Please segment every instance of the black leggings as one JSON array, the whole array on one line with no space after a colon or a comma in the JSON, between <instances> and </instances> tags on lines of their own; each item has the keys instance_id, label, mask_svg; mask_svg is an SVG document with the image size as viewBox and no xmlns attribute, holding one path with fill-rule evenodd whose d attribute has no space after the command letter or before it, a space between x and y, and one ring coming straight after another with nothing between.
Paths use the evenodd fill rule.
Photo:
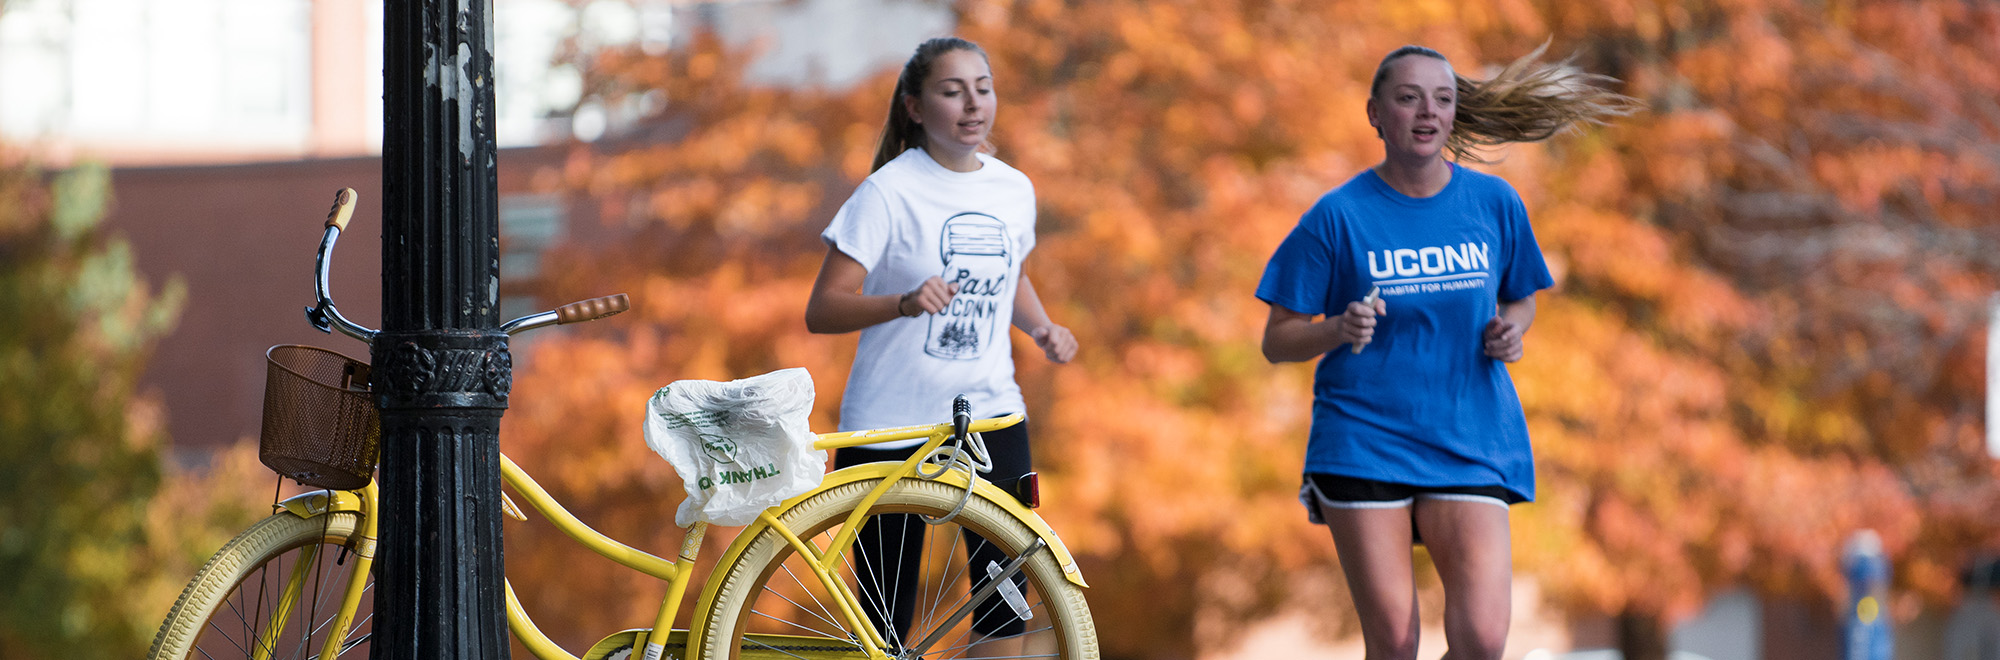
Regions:
<instances>
[{"instance_id":1,"label":"black leggings","mask_svg":"<svg viewBox=\"0 0 2000 660\"><path fill-rule=\"evenodd\" d=\"M888 514L870 517L857 534L856 563L862 601L885 639L894 644L921 641L901 638L892 631L909 632L920 579L917 573L923 552L922 546L926 524L913 514ZM994 468L981 477L1005 486L1029 472L1032 464L1026 420L1013 426L982 434ZM1025 627L997 593L974 609L972 627L980 635L1003 637L1022 634ZM964 541L968 550L973 592L990 582L985 569L990 561L1005 566L1009 560L1001 550L972 531L962 528ZM836 450L834 469L874 462L901 461L911 457L920 446L892 449L853 447ZM884 554L892 547L898 548L894 575L877 576L876 567L885 566ZM1017 586L1025 584L1024 576L1017 573L1013 580ZM891 613L889 622L881 621L881 611ZM884 591L876 585L888 585Z\"/></svg>"}]
</instances>

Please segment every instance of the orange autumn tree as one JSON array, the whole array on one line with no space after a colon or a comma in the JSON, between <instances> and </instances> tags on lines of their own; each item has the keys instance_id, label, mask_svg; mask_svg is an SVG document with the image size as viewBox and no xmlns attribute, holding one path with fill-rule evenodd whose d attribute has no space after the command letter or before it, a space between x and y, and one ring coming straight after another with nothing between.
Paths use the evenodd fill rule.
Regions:
<instances>
[{"instance_id":1,"label":"orange autumn tree","mask_svg":"<svg viewBox=\"0 0 2000 660\"><path fill-rule=\"evenodd\" d=\"M1310 368L1265 364L1256 346L1267 308L1250 296L1267 256L1312 200L1381 156L1361 109L1380 55L1411 41L1438 47L1473 77L1550 39L1582 67L1623 78L1651 112L1541 145L1508 147L1495 170L1520 188L1560 284L1545 295L1526 359L1514 367L1539 454L1540 500L1515 512L1517 566L1574 611L1619 614L1633 658L1714 590L1742 583L1774 596L1824 603L1840 594L1836 549L1850 531L1870 526L1886 537L1904 593L1940 597L1966 548L2000 541L1981 514L1997 505L1993 464L1977 454L1980 303L1993 287L2000 238L1981 216L1992 207L1994 114L1987 112L1992 16L1952 3L1842 6L1825 17L1799 3L1484 2L963 2L959 32L989 50L1002 103L994 137L1001 156L1037 182L1040 244L1028 267L1053 315L1076 331L1084 350L1066 367L1021 359L1050 519L1082 559L1107 656L1179 658L1226 646L1245 623L1289 607L1312 607L1331 632L1353 629L1331 544L1293 501L1307 426ZM730 379L795 365L811 368L820 391L815 427L831 429L854 338L807 335L803 304L824 248L816 234L863 175L887 107L891 73L837 92L746 87L740 74L749 54L704 37L664 55L609 50L583 57L591 95L612 107L661 107L542 179L585 207L578 240L554 256L541 292L555 300L629 290L635 311L596 325L525 341L506 447L588 521L654 548L672 548L680 533L666 524L682 486L639 440L639 408L650 391L676 378ZM625 580L543 530L509 536L509 563L528 606L557 639L580 646L605 630L646 624L659 589Z\"/></svg>"},{"instance_id":2,"label":"orange autumn tree","mask_svg":"<svg viewBox=\"0 0 2000 660\"><path fill-rule=\"evenodd\" d=\"M1982 110L1998 81L1975 63L1992 55L1995 14L1944 3L1887 3L1825 10L1791 2L1580 5L1546 13L1550 29L1590 34L1600 69L1629 79L1657 110L1608 132L1613 139L1558 145L1560 164L1544 182L1559 205L1536 220L1545 244L1565 246L1571 286L1558 300L1583 306L1547 309L1541 338L1584 347L1608 320L1628 324L1651 340L1523 364L1516 377L1547 392L1530 411L1548 484L1537 517L1547 517L1552 584L1579 604L1624 614L1625 630L1659 638L1658 621L1689 613L1711 589L1742 582L1765 594L1814 602L1842 594L1837 549L1852 530L1873 527L1886 538L1906 595L1945 596L1969 548L1995 545L1993 465L1979 450L1983 306L1996 283L1991 208L1997 117Z\"/></svg>"}]
</instances>

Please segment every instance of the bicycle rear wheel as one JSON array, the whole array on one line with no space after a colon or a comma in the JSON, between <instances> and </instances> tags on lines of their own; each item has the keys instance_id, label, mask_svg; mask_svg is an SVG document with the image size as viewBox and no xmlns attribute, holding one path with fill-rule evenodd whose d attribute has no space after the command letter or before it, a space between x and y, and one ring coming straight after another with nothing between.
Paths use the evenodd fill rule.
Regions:
<instances>
[{"instance_id":1,"label":"bicycle rear wheel","mask_svg":"<svg viewBox=\"0 0 2000 660\"><path fill-rule=\"evenodd\" d=\"M251 526L219 550L189 583L161 626L148 657L154 660L245 658L265 659L318 658L330 623L337 615L351 580L372 578L353 574L356 557L346 547L360 520L354 512L333 512L305 519L282 511ZM341 658L365 658L368 654L372 594L365 594L337 655Z\"/></svg>"},{"instance_id":2,"label":"bicycle rear wheel","mask_svg":"<svg viewBox=\"0 0 2000 660\"><path fill-rule=\"evenodd\" d=\"M893 654L921 648L923 658L1097 658L1095 631L1081 588L1065 579L1051 552L1041 549L1034 531L996 504L975 496L952 522L933 526L915 520L911 513L939 518L957 506L964 490L945 484L912 479L894 485L877 504L858 534L897 546L904 541L894 536L912 533L921 536L920 551L900 556L915 567L871 570L870 561L857 552L825 557L826 550L860 500L880 481L860 481L824 492L787 511L780 519L819 555L841 590L856 595ZM864 658L859 642L862 637L827 586L779 532L765 528L732 565L718 569L721 586L701 640L702 657L716 660L762 658ZM1000 582L992 596L976 604L970 598L988 574L1026 554L1015 580ZM981 554L986 566L969 565L968 556ZM897 560L896 552L884 552L877 559ZM904 626L888 622L904 618Z\"/></svg>"}]
</instances>

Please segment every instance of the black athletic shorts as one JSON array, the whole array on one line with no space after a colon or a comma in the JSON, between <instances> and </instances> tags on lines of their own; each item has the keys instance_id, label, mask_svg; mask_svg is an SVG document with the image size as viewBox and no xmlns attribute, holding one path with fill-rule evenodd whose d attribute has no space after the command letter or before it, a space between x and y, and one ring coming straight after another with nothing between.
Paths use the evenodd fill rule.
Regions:
<instances>
[{"instance_id":1,"label":"black athletic shorts","mask_svg":"<svg viewBox=\"0 0 2000 660\"><path fill-rule=\"evenodd\" d=\"M1309 519L1315 524L1325 524L1320 516L1320 506L1344 509L1397 508L1408 507L1417 499L1426 499L1489 502L1503 507L1527 500L1501 486L1417 486L1319 473L1306 473L1302 481L1299 500L1307 507Z\"/></svg>"}]
</instances>

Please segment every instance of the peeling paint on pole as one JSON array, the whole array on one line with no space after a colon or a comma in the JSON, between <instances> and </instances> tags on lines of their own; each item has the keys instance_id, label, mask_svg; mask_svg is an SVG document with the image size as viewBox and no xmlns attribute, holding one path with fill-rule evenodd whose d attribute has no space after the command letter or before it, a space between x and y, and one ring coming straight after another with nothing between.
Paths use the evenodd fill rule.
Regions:
<instances>
[{"instance_id":1,"label":"peeling paint on pole","mask_svg":"<svg viewBox=\"0 0 2000 660\"><path fill-rule=\"evenodd\" d=\"M458 144L463 166L472 166L474 159L474 151L479 141L472 128L472 120L479 97L474 92L471 81L473 74L469 69L475 64L470 45L461 41L458 45L456 58L452 65L452 72L457 81L455 98L449 91L445 97L457 101L458 134Z\"/></svg>"},{"instance_id":2,"label":"peeling paint on pole","mask_svg":"<svg viewBox=\"0 0 2000 660\"><path fill-rule=\"evenodd\" d=\"M1989 455L1996 459L2000 459L2000 293L1996 293L1989 299L1989 333L1987 351L1986 406L1986 423L1987 445Z\"/></svg>"}]
</instances>

